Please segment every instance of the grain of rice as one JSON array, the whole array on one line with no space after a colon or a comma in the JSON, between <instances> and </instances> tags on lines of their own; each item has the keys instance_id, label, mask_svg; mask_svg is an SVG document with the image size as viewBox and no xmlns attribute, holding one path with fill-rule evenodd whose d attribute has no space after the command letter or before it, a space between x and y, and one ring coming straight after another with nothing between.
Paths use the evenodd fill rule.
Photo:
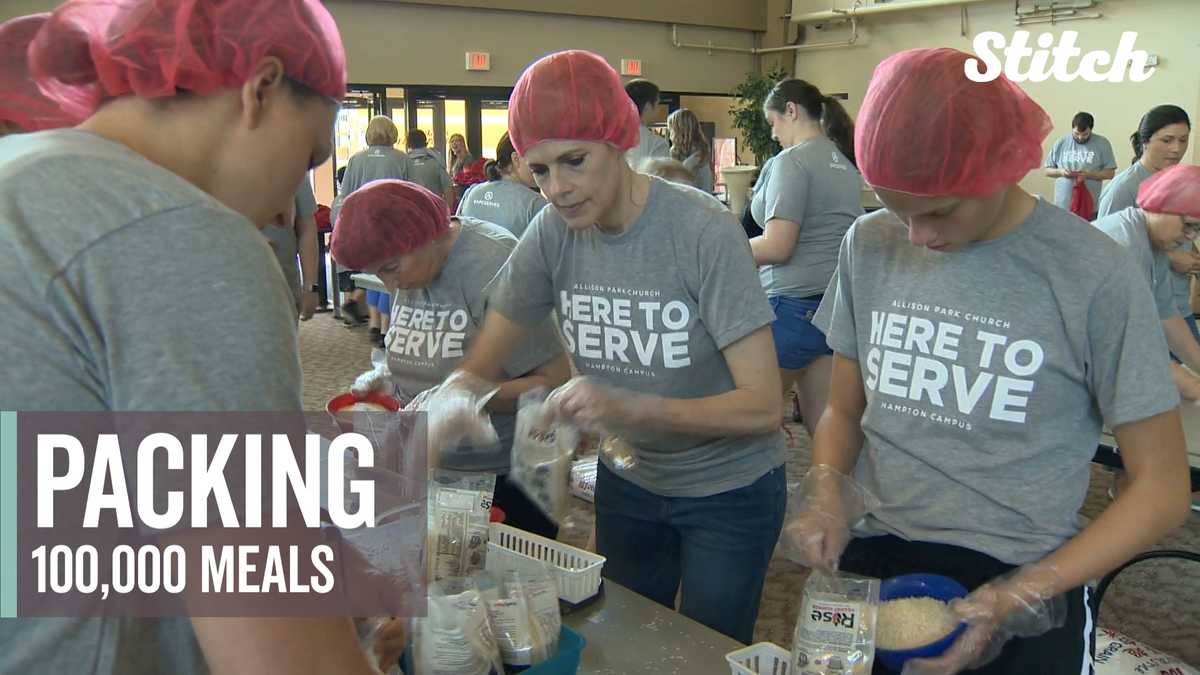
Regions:
<instances>
[{"instance_id":1,"label":"grain of rice","mask_svg":"<svg viewBox=\"0 0 1200 675\"><path fill-rule=\"evenodd\" d=\"M945 602L929 597L905 598L883 602L878 611L876 644L880 648L890 650L900 650L917 648L936 641L953 631L958 623Z\"/></svg>"}]
</instances>

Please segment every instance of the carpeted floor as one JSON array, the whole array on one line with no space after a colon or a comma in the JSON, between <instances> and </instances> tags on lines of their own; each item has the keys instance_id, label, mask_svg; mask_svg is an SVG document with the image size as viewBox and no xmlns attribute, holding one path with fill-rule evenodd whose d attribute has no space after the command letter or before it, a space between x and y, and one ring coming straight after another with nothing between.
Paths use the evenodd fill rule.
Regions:
<instances>
[{"instance_id":1,"label":"carpeted floor","mask_svg":"<svg viewBox=\"0 0 1200 675\"><path fill-rule=\"evenodd\" d=\"M1112 627L1159 649L1176 655L1189 663L1200 666L1200 565L1169 561L1141 564L1122 574L1104 599L1099 623ZM369 367L370 345L365 328L347 329L327 312L301 324L300 343L305 380L305 403L308 410L320 411L331 396L346 390L356 375ZM807 576L807 569L777 557L770 566L756 630L756 641L767 640L785 647L790 647L801 589ZM590 504L577 500L561 539L580 547L586 542L593 518ZM1171 548L1200 552L1200 515L1193 513L1186 526L1164 539L1156 548ZM795 442L788 461L789 482L797 482L809 463L809 440L802 427L792 427ZM1081 514L1094 518L1108 502L1105 492L1110 482L1106 470L1094 468L1092 485Z\"/></svg>"}]
</instances>

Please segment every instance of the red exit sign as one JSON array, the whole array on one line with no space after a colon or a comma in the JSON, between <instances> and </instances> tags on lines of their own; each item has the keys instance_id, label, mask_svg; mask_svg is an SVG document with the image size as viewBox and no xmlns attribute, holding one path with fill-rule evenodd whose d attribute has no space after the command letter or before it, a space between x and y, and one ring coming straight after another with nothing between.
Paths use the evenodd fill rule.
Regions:
<instances>
[{"instance_id":1,"label":"red exit sign","mask_svg":"<svg viewBox=\"0 0 1200 675\"><path fill-rule=\"evenodd\" d=\"M639 77L643 75L642 62L640 59L621 59L621 74L627 76Z\"/></svg>"},{"instance_id":2,"label":"red exit sign","mask_svg":"<svg viewBox=\"0 0 1200 675\"><path fill-rule=\"evenodd\" d=\"M466 69L469 71L490 71L490 53L486 52L466 52Z\"/></svg>"}]
</instances>

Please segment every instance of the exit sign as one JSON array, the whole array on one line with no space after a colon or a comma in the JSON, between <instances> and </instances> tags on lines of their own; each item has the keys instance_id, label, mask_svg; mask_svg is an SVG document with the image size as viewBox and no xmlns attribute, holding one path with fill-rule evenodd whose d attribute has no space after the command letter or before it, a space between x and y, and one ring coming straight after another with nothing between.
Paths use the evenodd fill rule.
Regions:
<instances>
[{"instance_id":1,"label":"exit sign","mask_svg":"<svg viewBox=\"0 0 1200 675\"><path fill-rule=\"evenodd\" d=\"M466 52L466 69L469 71L490 71L490 53L486 52Z\"/></svg>"},{"instance_id":2,"label":"exit sign","mask_svg":"<svg viewBox=\"0 0 1200 675\"><path fill-rule=\"evenodd\" d=\"M643 74L641 59L621 59L621 75L639 77Z\"/></svg>"}]
</instances>

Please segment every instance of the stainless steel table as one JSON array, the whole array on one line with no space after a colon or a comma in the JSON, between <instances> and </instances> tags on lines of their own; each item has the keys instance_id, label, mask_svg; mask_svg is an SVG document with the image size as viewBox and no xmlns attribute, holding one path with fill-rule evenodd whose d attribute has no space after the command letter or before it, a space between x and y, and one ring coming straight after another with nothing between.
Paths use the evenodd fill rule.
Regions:
<instances>
[{"instance_id":1,"label":"stainless steel table","mask_svg":"<svg viewBox=\"0 0 1200 675\"><path fill-rule=\"evenodd\" d=\"M730 672L724 655L745 646L736 641L635 593L605 578L604 596L591 605L564 616L564 622L587 639L579 671L580 675L633 675L639 673L650 673L656 675L726 675Z\"/></svg>"}]
</instances>

